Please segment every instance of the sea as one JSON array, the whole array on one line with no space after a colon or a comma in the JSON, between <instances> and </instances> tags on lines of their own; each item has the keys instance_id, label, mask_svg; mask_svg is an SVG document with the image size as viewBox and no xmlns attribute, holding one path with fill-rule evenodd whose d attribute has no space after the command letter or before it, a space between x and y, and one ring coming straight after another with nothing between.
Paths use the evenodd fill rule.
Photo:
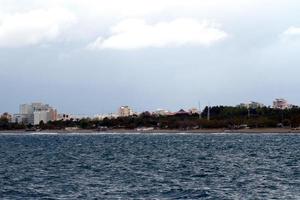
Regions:
<instances>
[{"instance_id":1,"label":"sea","mask_svg":"<svg viewBox=\"0 0 300 200\"><path fill-rule=\"evenodd\" d=\"M182 133L174 134L125 134L111 133L67 134L45 133L38 134L24 133L0 133L0 199L114 199L270 199L300 199L300 135L294 134L220 134L186 134Z\"/></svg>"}]
</instances>

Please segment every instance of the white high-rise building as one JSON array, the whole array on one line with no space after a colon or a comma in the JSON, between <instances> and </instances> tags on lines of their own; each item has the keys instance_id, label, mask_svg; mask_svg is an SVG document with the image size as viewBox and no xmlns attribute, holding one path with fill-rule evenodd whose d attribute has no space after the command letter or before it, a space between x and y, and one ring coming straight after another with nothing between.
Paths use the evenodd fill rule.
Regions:
<instances>
[{"instance_id":1,"label":"white high-rise building","mask_svg":"<svg viewBox=\"0 0 300 200\"><path fill-rule=\"evenodd\" d=\"M22 104L21 106L20 104L19 113L20 114L24 114L25 115L29 114L33 114L34 110L33 106L29 104Z\"/></svg>"},{"instance_id":2,"label":"white high-rise building","mask_svg":"<svg viewBox=\"0 0 300 200\"><path fill-rule=\"evenodd\" d=\"M42 122L46 123L49 121L52 121L57 120L57 110L51 107L47 104L37 103L32 103L30 104L24 104L20 105L19 109L19 114L15 114L15 116L13 120L13 122L19 123L32 124L36 125L40 123L40 121L44 121Z\"/></svg>"},{"instance_id":3,"label":"white high-rise building","mask_svg":"<svg viewBox=\"0 0 300 200\"><path fill-rule=\"evenodd\" d=\"M253 101L248 102L250 103L242 103L237 106L247 108L255 109L265 107L265 105L261 103Z\"/></svg>"},{"instance_id":4,"label":"white high-rise building","mask_svg":"<svg viewBox=\"0 0 300 200\"><path fill-rule=\"evenodd\" d=\"M34 125L38 125L42 120L45 123L50 122L48 121L53 121L57 120L57 113L55 109L49 108L51 109L45 110L35 111L34 114Z\"/></svg>"},{"instance_id":5,"label":"white high-rise building","mask_svg":"<svg viewBox=\"0 0 300 200\"><path fill-rule=\"evenodd\" d=\"M292 105L287 102L288 101L282 98L278 98L280 99L275 99L275 101L273 101L273 108L278 109L288 109L292 107Z\"/></svg>"},{"instance_id":6,"label":"white high-rise building","mask_svg":"<svg viewBox=\"0 0 300 200\"><path fill-rule=\"evenodd\" d=\"M134 114L133 110L128 106L121 106L118 111L118 115L121 117L123 117L130 116Z\"/></svg>"}]
</instances>

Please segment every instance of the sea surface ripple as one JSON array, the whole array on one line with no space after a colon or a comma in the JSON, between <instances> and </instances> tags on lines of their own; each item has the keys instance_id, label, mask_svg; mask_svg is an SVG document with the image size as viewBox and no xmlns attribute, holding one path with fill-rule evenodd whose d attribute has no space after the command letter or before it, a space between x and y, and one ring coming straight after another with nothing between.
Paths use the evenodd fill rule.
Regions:
<instances>
[{"instance_id":1,"label":"sea surface ripple","mask_svg":"<svg viewBox=\"0 0 300 200\"><path fill-rule=\"evenodd\" d=\"M189 134L185 135L179 134L132 134L71 135L61 134L38 135L22 134L17 135L1 134L0 139L0 199L300 199L300 135L292 134Z\"/></svg>"}]
</instances>

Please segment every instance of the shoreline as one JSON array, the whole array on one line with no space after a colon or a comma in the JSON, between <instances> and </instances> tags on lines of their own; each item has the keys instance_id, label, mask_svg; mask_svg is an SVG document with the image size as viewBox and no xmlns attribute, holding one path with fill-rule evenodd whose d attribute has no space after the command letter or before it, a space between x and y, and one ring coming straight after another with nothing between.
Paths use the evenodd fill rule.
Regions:
<instances>
[{"instance_id":1,"label":"shoreline","mask_svg":"<svg viewBox=\"0 0 300 200\"><path fill-rule=\"evenodd\" d=\"M296 130L288 128L256 128L254 129L233 129L235 130L227 129L202 129L190 130L168 129L158 129L142 131L133 129L111 129L104 131L100 131L96 129L88 129L66 130L43 130L37 131L17 130L0 130L0 134L7 133L7 134L12 133L12 134L31 133L59 133L66 134L71 133L69 134L76 133L104 133L102 134L109 133L115 133L119 134L126 133L163 133L170 134L175 133L173 134L182 133L196 133L194 134L201 133L236 133L243 134L268 133L296 133L300 134L300 130Z\"/></svg>"}]
</instances>

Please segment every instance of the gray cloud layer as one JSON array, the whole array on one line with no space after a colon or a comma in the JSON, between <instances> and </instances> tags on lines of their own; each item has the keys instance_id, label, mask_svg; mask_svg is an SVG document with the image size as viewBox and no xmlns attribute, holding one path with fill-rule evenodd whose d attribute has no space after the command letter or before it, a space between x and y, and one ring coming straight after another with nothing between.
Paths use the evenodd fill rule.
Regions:
<instances>
[{"instance_id":1,"label":"gray cloud layer","mask_svg":"<svg viewBox=\"0 0 300 200\"><path fill-rule=\"evenodd\" d=\"M114 112L119 105L128 104L139 110L153 109L165 107L173 110L197 105L198 100L204 104L236 104L243 101L256 100L269 104L274 97L285 97L293 103L300 104L300 97L297 93L298 85L300 37L299 31L300 23L299 9L300 5L297 1L241 1L237 4L234 0L221 1L179 1L157 1L150 5L143 1L114 1L109 3L102 1L33 1L25 4L21 1L0 1L0 81L2 92L0 103L0 111L16 111L19 103L41 100L52 104L64 112L89 113ZM183 30L179 29L184 25L176 24L181 19L189 19L183 23L192 22ZM87 48L91 43L97 48Z\"/></svg>"}]
</instances>

